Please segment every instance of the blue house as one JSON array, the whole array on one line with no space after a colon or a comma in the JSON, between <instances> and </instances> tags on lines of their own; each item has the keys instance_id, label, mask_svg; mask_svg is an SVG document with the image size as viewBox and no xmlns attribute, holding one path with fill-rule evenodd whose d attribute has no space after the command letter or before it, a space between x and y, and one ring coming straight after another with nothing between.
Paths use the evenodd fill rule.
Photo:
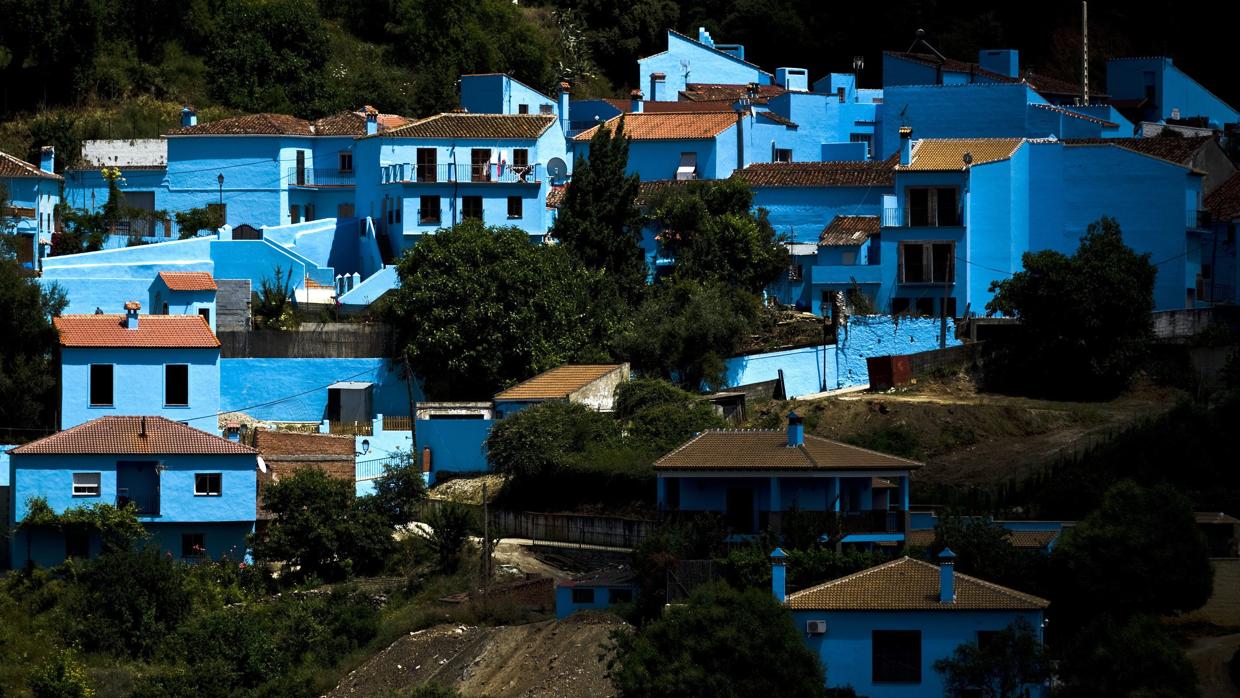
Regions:
<instances>
[{"instance_id":1,"label":"blue house","mask_svg":"<svg viewBox=\"0 0 1240 698\"><path fill-rule=\"evenodd\" d=\"M903 86L986 84L1027 84L1049 103L1074 107L1080 102L1082 87L1079 83L1061 80L1020 68L1019 51L1012 49L984 49L979 51L977 62L961 61L945 57L923 40L919 40L910 48L922 50L901 52L885 51L883 55L883 77L884 95L888 87ZM1092 95L1105 101L1106 95Z\"/></svg>"},{"instance_id":2,"label":"blue house","mask_svg":"<svg viewBox=\"0 0 1240 698\"><path fill-rule=\"evenodd\" d=\"M54 173L54 147L47 146L42 149L40 166L36 167L16 157L0 152L0 184L7 192L6 210L0 211L0 233L5 241L12 242L15 249L17 261L30 269L38 269L51 243L51 236L55 228L54 211L60 200L60 183L64 178Z\"/></svg>"},{"instance_id":3,"label":"blue house","mask_svg":"<svg viewBox=\"0 0 1240 698\"><path fill-rule=\"evenodd\" d=\"M792 412L786 430L708 430L655 461L658 509L664 515L682 516L700 512L721 513L734 535L747 536L769 530L779 531L788 512L794 509L817 522L825 538L841 544L893 544L904 540L911 473L921 467L920 463L804 434L802 419Z\"/></svg>"},{"instance_id":4,"label":"blue house","mask_svg":"<svg viewBox=\"0 0 1240 698\"><path fill-rule=\"evenodd\" d=\"M769 85L774 83L774 75L745 60L744 47L738 44L716 44L710 34L703 28L699 28L697 40L671 30L667 31L667 50L638 60L639 84L647 99L654 101L676 101L690 83L713 83L731 85L746 85L750 83Z\"/></svg>"},{"instance_id":5,"label":"blue house","mask_svg":"<svg viewBox=\"0 0 1240 698\"><path fill-rule=\"evenodd\" d=\"M143 211L145 216L119 221L105 242L105 247L125 247L134 239L153 242L172 237L172 214L160 215L156 200L162 205L167 203L166 196L160 193L167 175L167 141L163 138L144 139L112 139L83 141L79 165L65 168L64 203L71 208L99 212L110 197L109 182L104 176L104 168L117 170L120 176L116 185L124 197L125 208Z\"/></svg>"},{"instance_id":6,"label":"blue house","mask_svg":"<svg viewBox=\"0 0 1240 698\"><path fill-rule=\"evenodd\" d=\"M132 301L125 303L125 314L66 315L53 319L60 334L61 391L61 429L67 429L109 415L157 416L179 422L190 423L205 431L218 434L217 415L220 411L220 343L201 315L139 315L140 303Z\"/></svg>"},{"instance_id":7,"label":"blue house","mask_svg":"<svg viewBox=\"0 0 1240 698\"><path fill-rule=\"evenodd\" d=\"M257 451L159 416L104 416L9 451L12 494L8 522L15 527L23 523L33 499L42 498L57 515L71 508L105 504L134 506L139 519L161 550L186 560L227 557L238 561L246 555L246 536L253 531L256 512ZM97 535L88 532L31 528L19 531L11 540L11 558L15 567L29 562L45 566L57 564L68 557L89 557L101 549Z\"/></svg>"},{"instance_id":8,"label":"blue house","mask_svg":"<svg viewBox=\"0 0 1240 698\"><path fill-rule=\"evenodd\" d=\"M668 180L720 179L730 176L738 166L743 148L736 134L741 117L734 112L703 111L699 112L639 112L624 115L624 135L630 139L627 173L639 175L643 181ZM599 127L593 127L573 136L576 155L588 158L588 143ZM621 118L616 117L605 122L606 127L614 134Z\"/></svg>"},{"instance_id":9,"label":"blue house","mask_svg":"<svg viewBox=\"0 0 1240 698\"><path fill-rule=\"evenodd\" d=\"M1240 223L1240 174L1235 174L1204 199L1204 205L1210 216L1210 234L1203 238L1200 299L1210 302L1234 303L1238 300L1237 291L1240 287L1240 262L1236 237L1236 231Z\"/></svg>"},{"instance_id":10,"label":"blue house","mask_svg":"<svg viewBox=\"0 0 1240 698\"><path fill-rule=\"evenodd\" d=\"M617 605L633 603L640 589L639 580L635 572L626 566L600 570L557 583L556 588L556 618L561 620L580 610L591 610L606 611Z\"/></svg>"},{"instance_id":11,"label":"blue house","mask_svg":"<svg viewBox=\"0 0 1240 698\"><path fill-rule=\"evenodd\" d=\"M437 115L355 142L356 156L367 165L359 171L357 198L368 207L361 214L373 217L381 237L395 254L409 248L423 236L466 219L477 219L489 225L516 226L541 240L551 225L545 201L552 185L564 183L569 173L566 143L560 120L553 114L484 114L450 113Z\"/></svg>"},{"instance_id":12,"label":"blue house","mask_svg":"<svg viewBox=\"0 0 1240 698\"><path fill-rule=\"evenodd\" d=\"M499 73L467 74L459 76L460 105L469 113L484 114L548 115L559 116L559 100L567 100L567 85L562 86L559 99L555 100L509 75Z\"/></svg>"},{"instance_id":13,"label":"blue house","mask_svg":"<svg viewBox=\"0 0 1240 698\"><path fill-rule=\"evenodd\" d=\"M415 453L420 459L429 485L439 480L439 473L476 473L489 471L486 441L495 422L495 408L492 402L418 402L415 407L414 437L415 441Z\"/></svg>"},{"instance_id":14,"label":"blue house","mask_svg":"<svg viewBox=\"0 0 1240 698\"><path fill-rule=\"evenodd\" d=\"M1135 57L1108 59L1106 69L1107 83L1111 104L1128 113L1134 121L1163 122L1196 122L1201 126L1220 131L1224 125L1240 121L1240 113L1174 65L1170 57Z\"/></svg>"},{"instance_id":15,"label":"blue house","mask_svg":"<svg viewBox=\"0 0 1240 698\"><path fill-rule=\"evenodd\" d=\"M953 556L948 549L940 566L905 557L787 595L785 587L785 555L778 548L773 554L773 595L791 611L795 625L807 647L818 657L826 670L828 686L851 686L860 695L883 698L945 695L943 677L933 669L935 661L950 657L957 647L966 643L984 645L994 634L1022 621L1041 639L1047 600L954 572ZM1045 696L1045 686L1027 685L1028 696Z\"/></svg>"},{"instance_id":16,"label":"blue house","mask_svg":"<svg viewBox=\"0 0 1240 698\"><path fill-rule=\"evenodd\" d=\"M884 161L872 162L847 161L752 164L732 174L750 186L754 194L753 207L767 210L769 220L776 231L795 243L817 243L826 227L838 216L876 216L881 213L884 195L893 192L895 157Z\"/></svg>"},{"instance_id":17,"label":"blue house","mask_svg":"<svg viewBox=\"0 0 1240 698\"><path fill-rule=\"evenodd\" d=\"M206 321L213 333L216 329L215 299L217 290L217 284L208 272L173 272L161 271L152 284L150 296L150 307L154 314L167 315L199 315Z\"/></svg>"}]
</instances>

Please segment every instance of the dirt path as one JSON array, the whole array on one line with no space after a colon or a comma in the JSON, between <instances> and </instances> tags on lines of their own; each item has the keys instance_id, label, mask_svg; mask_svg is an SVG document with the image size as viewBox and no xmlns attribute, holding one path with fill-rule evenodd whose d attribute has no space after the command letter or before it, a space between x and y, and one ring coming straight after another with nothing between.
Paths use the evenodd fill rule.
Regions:
<instances>
[{"instance_id":1,"label":"dirt path","mask_svg":"<svg viewBox=\"0 0 1240 698\"><path fill-rule=\"evenodd\" d=\"M563 621L549 621L516 626L485 627L441 625L400 638L347 677L329 694L329 698L370 698L432 682L456 688L466 695L486 695L494 698L515 697L553 697L578 698L615 696L606 674L605 648L612 630L628 626L613 615L577 614Z\"/></svg>"},{"instance_id":2,"label":"dirt path","mask_svg":"<svg viewBox=\"0 0 1240 698\"><path fill-rule=\"evenodd\" d=\"M1228 664L1232 656L1240 647L1240 633L1196 639L1187 652L1188 657L1193 664L1198 676L1198 684L1202 698L1240 698L1240 691L1232 681L1229 673Z\"/></svg>"}]
</instances>

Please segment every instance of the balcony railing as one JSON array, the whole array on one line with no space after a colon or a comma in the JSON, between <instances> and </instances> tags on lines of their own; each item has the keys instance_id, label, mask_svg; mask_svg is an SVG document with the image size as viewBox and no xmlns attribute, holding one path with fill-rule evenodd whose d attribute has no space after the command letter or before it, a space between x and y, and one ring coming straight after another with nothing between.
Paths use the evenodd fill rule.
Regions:
<instances>
[{"instance_id":1,"label":"balcony railing","mask_svg":"<svg viewBox=\"0 0 1240 698\"><path fill-rule=\"evenodd\" d=\"M665 522L688 522L703 517L714 517L723 525L731 525L732 533L753 534L766 531L783 532L786 526L810 531L815 535L834 539L846 534L873 533L905 533L905 520L907 512L900 510L868 510L852 512L817 511L779 512L758 512L758 530L749 530L750 524L739 524L723 513L693 510L660 511L660 519Z\"/></svg>"},{"instance_id":2,"label":"balcony railing","mask_svg":"<svg viewBox=\"0 0 1240 698\"><path fill-rule=\"evenodd\" d=\"M287 181L290 186L319 187L350 187L355 185L355 179L354 172L336 169L290 168L287 171Z\"/></svg>"},{"instance_id":3,"label":"balcony railing","mask_svg":"<svg viewBox=\"0 0 1240 698\"><path fill-rule=\"evenodd\" d=\"M1204 229L1212 226L1212 216L1209 210L1193 208L1186 209L1186 224L1189 229Z\"/></svg>"},{"instance_id":4,"label":"balcony railing","mask_svg":"<svg viewBox=\"0 0 1240 698\"><path fill-rule=\"evenodd\" d=\"M451 164L405 163L382 166L381 171L381 178L384 183L401 182L432 183L522 183L537 184L541 182L541 167L537 163L518 166L509 164L485 163L473 164L463 163Z\"/></svg>"},{"instance_id":5,"label":"balcony railing","mask_svg":"<svg viewBox=\"0 0 1240 698\"><path fill-rule=\"evenodd\" d=\"M131 503L136 507L136 514L144 516L158 516L160 502L158 493L151 493L147 492L131 494L127 488L117 488L116 505L119 508Z\"/></svg>"},{"instance_id":6,"label":"balcony railing","mask_svg":"<svg viewBox=\"0 0 1240 698\"><path fill-rule=\"evenodd\" d=\"M442 209L417 209L417 221L418 225L432 225L439 226L442 220Z\"/></svg>"},{"instance_id":7,"label":"balcony railing","mask_svg":"<svg viewBox=\"0 0 1240 698\"><path fill-rule=\"evenodd\" d=\"M373 435L373 423L370 421L341 421L329 420L329 433L336 435L369 436Z\"/></svg>"},{"instance_id":8,"label":"balcony railing","mask_svg":"<svg viewBox=\"0 0 1240 698\"><path fill-rule=\"evenodd\" d=\"M955 209L944 209L936 207L932 207L926 210L895 207L884 207L882 217L882 227L959 227L964 225L962 211Z\"/></svg>"}]
</instances>

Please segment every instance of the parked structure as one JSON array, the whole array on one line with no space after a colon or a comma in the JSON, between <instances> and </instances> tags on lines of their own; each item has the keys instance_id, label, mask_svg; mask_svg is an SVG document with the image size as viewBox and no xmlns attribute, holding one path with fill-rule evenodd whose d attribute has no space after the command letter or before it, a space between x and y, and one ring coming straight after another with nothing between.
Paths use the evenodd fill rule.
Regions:
<instances>
[{"instance_id":1,"label":"parked structure","mask_svg":"<svg viewBox=\"0 0 1240 698\"><path fill-rule=\"evenodd\" d=\"M0 211L0 235L4 235L3 242L12 242L17 261L30 269L39 269L42 258L50 251L51 236L55 228L55 208L60 202L60 183L64 179L54 172L54 147L48 145L42 149L39 167L6 153L0 152L0 185L6 190L8 199L2 203L6 208Z\"/></svg>"},{"instance_id":2,"label":"parked structure","mask_svg":"<svg viewBox=\"0 0 1240 698\"><path fill-rule=\"evenodd\" d=\"M199 315L207 322L213 332L216 328L215 298L218 287L209 272L159 272L151 288L150 307L154 314Z\"/></svg>"},{"instance_id":3,"label":"parked structure","mask_svg":"<svg viewBox=\"0 0 1240 698\"><path fill-rule=\"evenodd\" d=\"M101 504L132 505L154 543L169 554L187 560L228 557L237 561L246 557L246 537L254 530L258 460L256 450L158 416L104 416L11 450L12 506L8 522L18 529L10 544L13 564L55 565L68 557L90 557L100 552L98 535L23 524L34 499L42 498L56 515L71 508Z\"/></svg>"}]
</instances>

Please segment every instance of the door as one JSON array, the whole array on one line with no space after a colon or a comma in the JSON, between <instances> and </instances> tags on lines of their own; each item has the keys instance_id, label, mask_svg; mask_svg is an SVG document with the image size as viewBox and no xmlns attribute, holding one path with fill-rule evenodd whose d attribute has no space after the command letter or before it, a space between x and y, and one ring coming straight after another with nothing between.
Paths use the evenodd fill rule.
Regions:
<instances>
[{"instance_id":1,"label":"door","mask_svg":"<svg viewBox=\"0 0 1240 698\"><path fill-rule=\"evenodd\" d=\"M306 171L305 173L306 164L305 151L298 150L296 154L296 184L300 186L306 184Z\"/></svg>"},{"instance_id":2,"label":"door","mask_svg":"<svg viewBox=\"0 0 1240 698\"><path fill-rule=\"evenodd\" d=\"M746 487L729 487L726 496L726 504L725 519L728 526L732 531L739 533L750 533L754 532L753 514L754 510L753 497L753 489Z\"/></svg>"},{"instance_id":3,"label":"door","mask_svg":"<svg viewBox=\"0 0 1240 698\"><path fill-rule=\"evenodd\" d=\"M483 182L490 181L490 159L491 153L490 149L482 149L476 148L471 150L471 181L478 182Z\"/></svg>"}]
</instances>

